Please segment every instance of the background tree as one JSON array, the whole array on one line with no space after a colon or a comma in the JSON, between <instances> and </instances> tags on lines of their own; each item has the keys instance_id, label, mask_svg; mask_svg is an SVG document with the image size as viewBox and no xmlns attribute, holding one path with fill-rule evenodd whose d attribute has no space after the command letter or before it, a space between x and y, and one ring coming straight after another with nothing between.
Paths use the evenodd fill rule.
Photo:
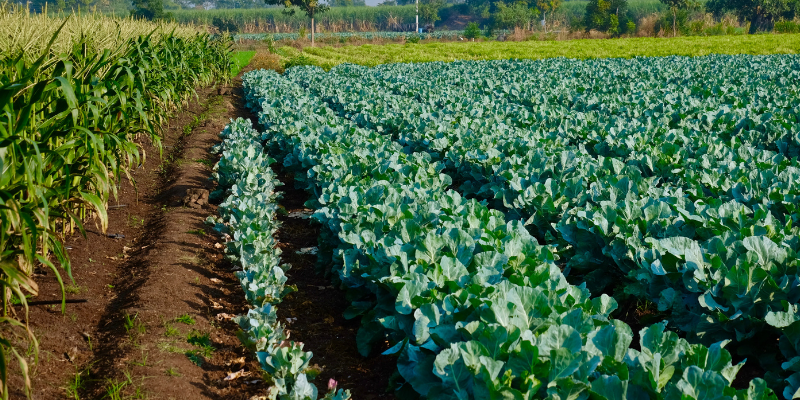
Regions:
<instances>
[{"instance_id":1,"label":"background tree","mask_svg":"<svg viewBox=\"0 0 800 400\"><path fill-rule=\"evenodd\" d=\"M748 20L750 23L749 33L754 34L760 29L765 29L770 27L774 20L783 19L790 20L794 18L800 7L800 1L796 0L711 0L705 4L707 10L717 15L720 15L727 11L734 12L740 20Z\"/></svg>"},{"instance_id":2,"label":"background tree","mask_svg":"<svg viewBox=\"0 0 800 400\"><path fill-rule=\"evenodd\" d=\"M551 13L555 11L560 7L562 0L536 0L536 8L542 13L543 19L543 27L546 34L546 16L548 12Z\"/></svg>"},{"instance_id":3,"label":"background tree","mask_svg":"<svg viewBox=\"0 0 800 400\"><path fill-rule=\"evenodd\" d=\"M440 20L439 12L441 8L445 7L445 0L421 0L419 7L419 14L423 21L424 21L432 26L435 22Z\"/></svg>"},{"instance_id":4,"label":"background tree","mask_svg":"<svg viewBox=\"0 0 800 400\"><path fill-rule=\"evenodd\" d=\"M298 8L305 13L311 20L311 42L313 47L315 41L315 30L314 19L316 14L328 11L331 8L326 4L320 3L319 0L265 0L265 3L269 5L285 5L284 13L288 15L294 15Z\"/></svg>"},{"instance_id":5,"label":"background tree","mask_svg":"<svg viewBox=\"0 0 800 400\"><path fill-rule=\"evenodd\" d=\"M502 28L506 28L523 29L529 26L532 21L539 15L539 11L529 7L527 1L518 1L507 5L504 1L499 1L495 3L496 10L494 16L495 23Z\"/></svg>"},{"instance_id":6,"label":"background tree","mask_svg":"<svg viewBox=\"0 0 800 400\"><path fill-rule=\"evenodd\" d=\"M478 16L482 18L488 18L491 16L492 8L492 0L465 0L465 4L468 10L468 14L474 16Z\"/></svg>"},{"instance_id":7,"label":"background tree","mask_svg":"<svg viewBox=\"0 0 800 400\"><path fill-rule=\"evenodd\" d=\"M673 18L672 24L673 32L673 37L675 37L677 32L676 24L677 18L677 12L679 9L683 9L687 8L691 5L690 0L660 0L660 2L668 6L672 14Z\"/></svg>"},{"instance_id":8,"label":"background tree","mask_svg":"<svg viewBox=\"0 0 800 400\"><path fill-rule=\"evenodd\" d=\"M628 7L627 0L590 0L586 7L586 12L584 18L584 24L587 32L592 29L608 33L612 35L617 35L627 30L629 18L627 17Z\"/></svg>"},{"instance_id":9,"label":"background tree","mask_svg":"<svg viewBox=\"0 0 800 400\"><path fill-rule=\"evenodd\" d=\"M481 31L477 23L475 22L470 22L466 27L464 33L463 32L464 37L468 39L472 39L479 38L481 35Z\"/></svg>"},{"instance_id":10,"label":"background tree","mask_svg":"<svg viewBox=\"0 0 800 400\"><path fill-rule=\"evenodd\" d=\"M131 11L131 17L135 18L151 20L165 19L169 19L169 14L165 14L162 0L133 0L132 3L133 8Z\"/></svg>"}]
</instances>

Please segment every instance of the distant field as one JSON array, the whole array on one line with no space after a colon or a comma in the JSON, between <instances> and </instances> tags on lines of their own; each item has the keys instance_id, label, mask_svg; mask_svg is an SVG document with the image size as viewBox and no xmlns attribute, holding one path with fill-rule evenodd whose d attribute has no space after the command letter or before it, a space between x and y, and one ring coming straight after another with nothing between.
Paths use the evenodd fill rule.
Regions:
<instances>
[{"instance_id":1,"label":"distant field","mask_svg":"<svg viewBox=\"0 0 800 400\"><path fill-rule=\"evenodd\" d=\"M336 48L327 46L304 49L302 53L293 47L281 47L283 57L295 57L302 54L311 59L315 64L327 68L346 62L369 66L387 63L468 60L512 59L536 59L562 57L583 59L594 58L627 58L643 56L667 56L672 55L695 56L711 54L784 54L800 52L800 34L766 34L762 35L747 35L704 37L654 38L589 39L562 41L490 42L464 42L348 46Z\"/></svg>"}]
</instances>

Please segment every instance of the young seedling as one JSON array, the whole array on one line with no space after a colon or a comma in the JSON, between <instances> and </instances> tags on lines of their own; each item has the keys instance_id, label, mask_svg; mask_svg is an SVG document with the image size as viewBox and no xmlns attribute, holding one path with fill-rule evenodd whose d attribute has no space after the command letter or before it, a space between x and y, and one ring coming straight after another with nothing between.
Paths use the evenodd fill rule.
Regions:
<instances>
[{"instance_id":1,"label":"young seedling","mask_svg":"<svg viewBox=\"0 0 800 400\"><path fill-rule=\"evenodd\" d=\"M175 322L182 323L188 325L193 325L197 322L188 314L184 314L180 316L175 318Z\"/></svg>"}]
</instances>

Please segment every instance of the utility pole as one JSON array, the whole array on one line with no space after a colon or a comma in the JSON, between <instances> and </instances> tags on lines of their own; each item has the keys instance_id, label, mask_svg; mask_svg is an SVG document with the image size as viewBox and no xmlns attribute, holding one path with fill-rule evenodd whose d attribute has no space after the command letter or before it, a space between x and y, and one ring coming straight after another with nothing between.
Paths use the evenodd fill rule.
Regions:
<instances>
[{"instance_id":1,"label":"utility pole","mask_svg":"<svg viewBox=\"0 0 800 400\"><path fill-rule=\"evenodd\" d=\"M416 12L415 33L418 34L419 34L419 0L416 0L415 2L416 8Z\"/></svg>"}]
</instances>

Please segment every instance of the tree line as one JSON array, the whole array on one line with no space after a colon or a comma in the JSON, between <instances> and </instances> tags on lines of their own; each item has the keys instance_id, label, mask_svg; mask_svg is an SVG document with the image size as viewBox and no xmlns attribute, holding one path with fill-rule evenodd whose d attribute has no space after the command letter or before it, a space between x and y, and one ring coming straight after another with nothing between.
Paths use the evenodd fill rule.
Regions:
<instances>
[{"instance_id":1,"label":"tree line","mask_svg":"<svg viewBox=\"0 0 800 400\"><path fill-rule=\"evenodd\" d=\"M300 12L311 19L333 7L348 6L364 6L364 0L34 0L27 3L35 11L44 10L46 4L49 11L87 10L96 7L101 11L147 19L171 19L170 10L193 8L246 8L283 6L287 14ZM450 13L457 9L488 28L532 30L535 26L547 32L552 25L552 16L563 5L562 0L466 0L464 4L448 8L447 0L420 0L419 11L421 25L432 26L440 21L445 10ZM676 35L682 18L688 10L703 11L719 16L731 12L743 23L749 23L749 33L771 29L777 21L794 19L800 6L800 0L706 0L659 0L669 9L672 35ZM589 0L582 18L574 18L568 22L571 30L597 30L613 36L634 33L636 29L636 21L628 6L628 0ZM236 31L236 22L219 20L212 24L222 31ZM383 6L414 4L415 0L384 0Z\"/></svg>"}]
</instances>

